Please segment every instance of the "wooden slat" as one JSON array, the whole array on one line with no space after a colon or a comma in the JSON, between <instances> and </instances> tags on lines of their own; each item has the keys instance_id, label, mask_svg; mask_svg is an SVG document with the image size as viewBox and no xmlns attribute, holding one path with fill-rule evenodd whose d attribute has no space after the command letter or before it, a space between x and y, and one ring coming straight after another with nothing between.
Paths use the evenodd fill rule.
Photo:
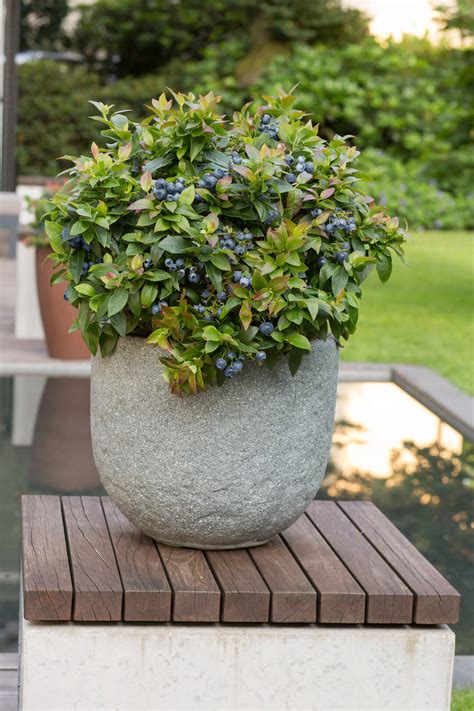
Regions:
<instances>
[{"instance_id":1,"label":"wooden slat","mask_svg":"<svg viewBox=\"0 0 474 711\"><path fill-rule=\"evenodd\" d=\"M108 497L102 497L102 503L112 542L124 592L123 620L131 622L158 622L171 620L171 603L172 599L171 590L159 555L153 540L146 536L125 517Z\"/></svg>"},{"instance_id":2,"label":"wooden slat","mask_svg":"<svg viewBox=\"0 0 474 711\"><path fill-rule=\"evenodd\" d=\"M24 615L27 620L36 621L66 621L71 620L73 593L60 499L56 496L22 496L23 556L23 579Z\"/></svg>"},{"instance_id":3,"label":"wooden slat","mask_svg":"<svg viewBox=\"0 0 474 711\"><path fill-rule=\"evenodd\" d=\"M223 599L221 613L221 622L240 622L244 623L261 622L268 622L270 607L270 593L262 578L246 550L230 550L226 551L207 551L206 555L209 562L222 591Z\"/></svg>"},{"instance_id":4,"label":"wooden slat","mask_svg":"<svg viewBox=\"0 0 474 711\"><path fill-rule=\"evenodd\" d=\"M413 594L405 584L393 571L357 528L334 502L324 501L313 501L307 509L307 514L317 528L367 594L366 615L366 622L376 624L399 624L412 622L413 614Z\"/></svg>"},{"instance_id":5,"label":"wooden slat","mask_svg":"<svg viewBox=\"0 0 474 711\"><path fill-rule=\"evenodd\" d=\"M264 545L249 549L250 554L271 592L271 610L270 621L276 623L311 623L316 622L317 601L317 594L280 537L276 536L273 540Z\"/></svg>"},{"instance_id":6,"label":"wooden slat","mask_svg":"<svg viewBox=\"0 0 474 711\"><path fill-rule=\"evenodd\" d=\"M460 595L454 588L406 538L372 502L341 502L339 506L415 594L414 623L421 624L457 623L459 617Z\"/></svg>"},{"instance_id":7,"label":"wooden slat","mask_svg":"<svg viewBox=\"0 0 474 711\"><path fill-rule=\"evenodd\" d=\"M117 621L121 620L123 590L107 526L99 497L82 497L72 496L62 498L65 523L68 538L74 589L74 603L73 620L78 621Z\"/></svg>"},{"instance_id":8,"label":"wooden slat","mask_svg":"<svg viewBox=\"0 0 474 711\"><path fill-rule=\"evenodd\" d=\"M183 548L175 548L161 544L157 544L173 593L173 603L172 620L176 622L219 622L221 593L218 586L206 561L204 554L199 550Z\"/></svg>"},{"instance_id":9,"label":"wooden slat","mask_svg":"<svg viewBox=\"0 0 474 711\"><path fill-rule=\"evenodd\" d=\"M365 593L311 522L306 516L302 516L295 524L282 533L283 538L295 557L318 592L318 614L317 621L321 623L358 624L363 623L365 618Z\"/></svg>"}]
</instances>

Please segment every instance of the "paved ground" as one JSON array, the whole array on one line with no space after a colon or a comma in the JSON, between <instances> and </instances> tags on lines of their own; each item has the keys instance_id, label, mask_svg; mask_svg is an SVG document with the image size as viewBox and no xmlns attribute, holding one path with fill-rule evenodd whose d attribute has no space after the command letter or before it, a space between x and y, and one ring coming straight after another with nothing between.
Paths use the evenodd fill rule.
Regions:
<instances>
[{"instance_id":1,"label":"paved ground","mask_svg":"<svg viewBox=\"0 0 474 711\"><path fill-rule=\"evenodd\" d=\"M16 711L17 707L18 689L18 655L14 654L0 654L0 707L1 711Z\"/></svg>"}]
</instances>

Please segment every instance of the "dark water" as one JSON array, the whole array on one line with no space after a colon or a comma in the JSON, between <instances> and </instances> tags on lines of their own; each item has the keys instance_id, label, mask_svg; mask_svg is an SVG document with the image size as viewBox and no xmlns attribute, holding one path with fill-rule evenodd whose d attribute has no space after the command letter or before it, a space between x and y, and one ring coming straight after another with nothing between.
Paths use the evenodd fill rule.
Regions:
<instances>
[{"instance_id":1,"label":"dark water","mask_svg":"<svg viewBox=\"0 0 474 711\"><path fill-rule=\"evenodd\" d=\"M474 549L473 544L474 446L462 440L462 436L393 384L369 383L343 383L339 385L335 428L330 463L319 498L367 499L376 503L463 595L461 622L456 627L458 654L474 654ZM87 379L47 378L31 376L0 379L0 651L13 651L17 643L20 553L19 499L22 493L50 493L91 494L102 493L92 457L89 429L89 383Z\"/></svg>"}]
</instances>

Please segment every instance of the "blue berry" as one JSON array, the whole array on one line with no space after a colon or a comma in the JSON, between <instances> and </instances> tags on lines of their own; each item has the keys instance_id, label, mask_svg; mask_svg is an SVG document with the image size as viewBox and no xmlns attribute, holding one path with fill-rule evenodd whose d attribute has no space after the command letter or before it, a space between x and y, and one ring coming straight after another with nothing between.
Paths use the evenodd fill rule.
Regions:
<instances>
[{"instance_id":1,"label":"blue berry","mask_svg":"<svg viewBox=\"0 0 474 711\"><path fill-rule=\"evenodd\" d=\"M209 174L205 176L204 181L206 187L211 188L211 189L215 187L217 181L215 177L214 176Z\"/></svg>"},{"instance_id":2,"label":"blue berry","mask_svg":"<svg viewBox=\"0 0 474 711\"><path fill-rule=\"evenodd\" d=\"M237 154L233 154L232 158L232 162L236 165L238 165L242 163L242 158Z\"/></svg>"},{"instance_id":3,"label":"blue berry","mask_svg":"<svg viewBox=\"0 0 474 711\"><path fill-rule=\"evenodd\" d=\"M182 268L178 270L178 277L183 279L186 274L186 270Z\"/></svg>"},{"instance_id":4,"label":"blue berry","mask_svg":"<svg viewBox=\"0 0 474 711\"><path fill-rule=\"evenodd\" d=\"M259 325L259 332L263 335L268 336L272 333L274 329L274 325L270 322L264 322Z\"/></svg>"},{"instance_id":5,"label":"blue berry","mask_svg":"<svg viewBox=\"0 0 474 711\"><path fill-rule=\"evenodd\" d=\"M304 166L306 172L311 174L314 173L314 165L312 162L308 161L309 162L305 162Z\"/></svg>"},{"instance_id":6,"label":"blue berry","mask_svg":"<svg viewBox=\"0 0 474 711\"><path fill-rule=\"evenodd\" d=\"M67 291L65 291L63 295L63 297L65 301L69 301L69 299Z\"/></svg>"},{"instance_id":7,"label":"blue berry","mask_svg":"<svg viewBox=\"0 0 474 711\"><path fill-rule=\"evenodd\" d=\"M154 194L156 198L156 199L161 200L165 199L167 194L165 189L161 188L157 188L159 189L154 189Z\"/></svg>"},{"instance_id":8,"label":"blue berry","mask_svg":"<svg viewBox=\"0 0 474 711\"><path fill-rule=\"evenodd\" d=\"M239 282L241 286L246 287L247 287L250 285L251 281L249 277L242 277Z\"/></svg>"},{"instance_id":9,"label":"blue berry","mask_svg":"<svg viewBox=\"0 0 474 711\"><path fill-rule=\"evenodd\" d=\"M266 354L264 351L260 351L255 355L255 359L260 362L266 360Z\"/></svg>"},{"instance_id":10,"label":"blue berry","mask_svg":"<svg viewBox=\"0 0 474 711\"><path fill-rule=\"evenodd\" d=\"M165 265L168 269L173 270L177 269L176 268L176 265L174 261L170 258L166 258L168 259L165 259Z\"/></svg>"},{"instance_id":11,"label":"blue berry","mask_svg":"<svg viewBox=\"0 0 474 711\"><path fill-rule=\"evenodd\" d=\"M237 282L239 282L242 278L243 275L241 271L234 271L232 276L234 281Z\"/></svg>"},{"instance_id":12,"label":"blue berry","mask_svg":"<svg viewBox=\"0 0 474 711\"><path fill-rule=\"evenodd\" d=\"M193 308L199 313L204 313L205 309L205 308L202 304L198 304Z\"/></svg>"},{"instance_id":13,"label":"blue berry","mask_svg":"<svg viewBox=\"0 0 474 711\"><path fill-rule=\"evenodd\" d=\"M208 300L210 297L210 292L206 290L201 293L201 298L205 300Z\"/></svg>"},{"instance_id":14,"label":"blue berry","mask_svg":"<svg viewBox=\"0 0 474 711\"><path fill-rule=\"evenodd\" d=\"M227 361L223 358L217 358L215 362L215 366L220 370L224 370L227 366Z\"/></svg>"},{"instance_id":15,"label":"blue berry","mask_svg":"<svg viewBox=\"0 0 474 711\"><path fill-rule=\"evenodd\" d=\"M336 260L339 264L343 264L345 260L346 261L348 256L346 252L338 252L335 254L335 258Z\"/></svg>"},{"instance_id":16,"label":"blue berry","mask_svg":"<svg viewBox=\"0 0 474 711\"><path fill-rule=\"evenodd\" d=\"M160 313L161 311L161 305L159 304L153 304L151 308L151 313L154 315L156 315Z\"/></svg>"},{"instance_id":17,"label":"blue berry","mask_svg":"<svg viewBox=\"0 0 474 711\"><path fill-rule=\"evenodd\" d=\"M304 172L305 168L304 163L297 163L295 169L297 173L301 173Z\"/></svg>"},{"instance_id":18,"label":"blue berry","mask_svg":"<svg viewBox=\"0 0 474 711\"><path fill-rule=\"evenodd\" d=\"M302 164L306 163L305 162L305 160L304 156L299 155L297 159L297 163Z\"/></svg>"},{"instance_id":19,"label":"blue berry","mask_svg":"<svg viewBox=\"0 0 474 711\"><path fill-rule=\"evenodd\" d=\"M288 166L290 166L294 163L294 159L292 155L291 154L287 154L289 155L285 156L285 162L286 162Z\"/></svg>"},{"instance_id":20,"label":"blue berry","mask_svg":"<svg viewBox=\"0 0 474 711\"><path fill-rule=\"evenodd\" d=\"M286 175L286 181L292 184L296 182L297 178L295 174L294 173L290 173Z\"/></svg>"},{"instance_id":21,"label":"blue berry","mask_svg":"<svg viewBox=\"0 0 474 711\"><path fill-rule=\"evenodd\" d=\"M246 249L245 245L242 245L238 244L235 248L234 250L235 254L239 255L240 256L245 254L246 250Z\"/></svg>"},{"instance_id":22,"label":"blue berry","mask_svg":"<svg viewBox=\"0 0 474 711\"><path fill-rule=\"evenodd\" d=\"M224 373L225 377L230 378L230 379L234 377L236 373L235 369L233 366L229 366L225 368Z\"/></svg>"},{"instance_id":23,"label":"blue berry","mask_svg":"<svg viewBox=\"0 0 474 711\"><path fill-rule=\"evenodd\" d=\"M230 350L227 355L231 360L235 359L236 355L234 351Z\"/></svg>"},{"instance_id":24,"label":"blue berry","mask_svg":"<svg viewBox=\"0 0 474 711\"><path fill-rule=\"evenodd\" d=\"M219 307L216 312L216 317L220 317L222 313L222 309L223 308Z\"/></svg>"},{"instance_id":25,"label":"blue berry","mask_svg":"<svg viewBox=\"0 0 474 711\"><path fill-rule=\"evenodd\" d=\"M348 249L349 251L351 246L349 242L343 242L341 245L342 250L346 251L347 253Z\"/></svg>"},{"instance_id":26,"label":"blue berry","mask_svg":"<svg viewBox=\"0 0 474 711\"><path fill-rule=\"evenodd\" d=\"M175 198L174 193L168 193L166 197L166 201L172 202L170 201L175 201Z\"/></svg>"},{"instance_id":27,"label":"blue berry","mask_svg":"<svg viewBox=\"0 0 474 711\"><path fill-rule=\"evenodd\" d=\"M326 258L321 256L316 259L316 264L318 268L320 268L325 265L327 261Z\"/></svg>"},{"instance_id":28,"label":"blue berry","mask_svg":"<svg viewBox=\"0 0 474 711\"><path fill-rule=\"evenodd\" d=\"M200 279L200 275L195 272L191 272L188 277L189 281L192 283L199 283Z\"/></svg>"},{"instance_id":29,"label":"blue berry","mask_svg":"<svg viewBox=\"0 0 474 711\"><path fill-rule=\"evenodd\" d=\"M224 302L227 298L227 293L225 292L221 292L217 294L217 300L222 302L223 300Z\"/></svg>"},{"instance_id":30,"label":"blue berry","mask_svg":"<svg viewBox=\"0 0 474 711\"><path fill-rule=\"evenodd\" d=\"M175 263L177 267L183 267L185 263L184 259L183 258L179 258L175 260Z\"/></svg>"},{"instance_id":31,"label":"blue berry","mask_svg":"<svg viewBox=\"0 0 474 711\"><path fill-rule=\"evenodd\" d=\"M318 208L316 208L312 210L310 214L314 218L318 217L321 214L322 210Z\"/></svg>"},{"instance_id":32,"label":"blue berry","mask_svg":"<svg viewBox=\"0 0 474 711\"><path fill-rule=\"evenodd\" d=\"M233 364L232 368L233 367L235 371L236 372L240 372L243 368L243 364L241 360L236 360Z\"/></svg>"}]
</instances>

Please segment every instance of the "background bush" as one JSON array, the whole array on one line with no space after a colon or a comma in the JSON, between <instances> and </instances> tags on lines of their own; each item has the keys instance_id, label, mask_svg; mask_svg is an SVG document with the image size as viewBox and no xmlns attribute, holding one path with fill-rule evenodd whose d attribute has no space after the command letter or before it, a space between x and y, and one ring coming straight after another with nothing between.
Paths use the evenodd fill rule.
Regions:
<instances>
[{"instance_id":1,"label":"background bush","mask_svg":"<svg viewBox=\"0 0 474 711\"><path fill-rule=\"evenodd\" d=\"M52 45L83 49L87 63L73 68L54 61L20 65L20 90L18 151L19 174L56 175L58 168L54 158L62 154L82 152L97 136L87 119L90 113L89 98L132 110L138 119L144 114L144 105L168 87L203 94L211 89L222 96L222 107L229 114L252 96L273 92L276 87L288 89L298 81L298 105L320 122L320 134L329 139L336 133L352 136L363 153L364 168L377 181L378 193L392 212L407 218L411 227L474 228L472 193L474 169L472 96L474 92L473 49L431 45L428 40L405 38L402 42L381 44L367 36L367 20L360 12L344 10L337 0L294 1L272 0L257 5L253 0L212 0L208 3L186 0L177 3L145 0L101 0L82 9L75 36L51 39ZM374 182L368 182L367 191L374 190Z\"/></svg>"}]
</instances>

